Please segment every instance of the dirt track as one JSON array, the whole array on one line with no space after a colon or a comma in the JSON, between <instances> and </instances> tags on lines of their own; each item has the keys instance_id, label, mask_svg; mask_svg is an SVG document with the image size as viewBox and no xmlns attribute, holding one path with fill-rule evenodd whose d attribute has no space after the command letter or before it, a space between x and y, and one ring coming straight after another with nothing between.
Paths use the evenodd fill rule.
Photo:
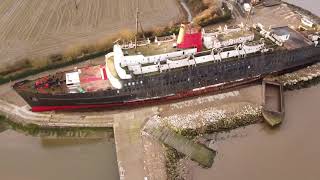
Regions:
<instances>
[{"instance_id":1,"label":"dirt track","mask_svg":"<svg viewBox=\"0 0 320 180\"><path fill-rule=\"evenodd\" d=\"M39 0L0 0L0 62L13 62L27 56L37 57L59 52L68 47L77 44L94 42L107 36L123 29L133 29L135 26L135 10L137 6L135 0ZM176 0L140 0L141 19L143 23L144 28L151 28L158 25L166 24L183 16Z\"/></svg>"}]
</instances>

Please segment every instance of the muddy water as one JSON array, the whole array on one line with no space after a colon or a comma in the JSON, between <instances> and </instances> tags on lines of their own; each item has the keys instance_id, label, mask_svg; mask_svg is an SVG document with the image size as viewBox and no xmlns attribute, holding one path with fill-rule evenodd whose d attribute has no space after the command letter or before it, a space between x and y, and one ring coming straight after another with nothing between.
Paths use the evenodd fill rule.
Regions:
<instances>
[{"instance_id":1,"label":"muddy water","mask_svg":"<svg viewBox=\"0 0 320 180\"><path fill-rule=\"evenodd\" d=\"M29 136L10 130L6 130L0 133L0 180L59 180L57 179L65 180L118 180L119 178L116 161L115 146L113 140L99 139L94 140L72 139L53 139L47 140L42 138Z\"/></svg>"},{"instance_id":2,"label":"muddy water","mask_svg":"<svg viewBox=\"0 0 320 180\"><path fill-rule=\"evenodd\" d=\"M320 16L320 1L318 0L283 0L287 2L303 8L308 10L318 16Z\"/></svg>"},{"instance_id":3,"label":"muddy water","mask_svg":"<svg viewBox=\"0 0 320 180\"><path fill-rule=\"evenodd\" d=\"M312 88L296 91L286 92L285 96L286 104L286 117L284 122L279 128L272 130L263 124L255 125L246 128L240 129L223 134L219 134L213 138L217 140L213 147L218 150L218 154L212 168L207 170L202 169L197 166L193 166L193 179L209 180L213 179L218 180L246 180L250 179L255 180L268 180L272 179L293 180L299 180L303 179L316 180L320 177L319 165L320 161L320 110L320 85Z\"/></svg>"}]
</instances>

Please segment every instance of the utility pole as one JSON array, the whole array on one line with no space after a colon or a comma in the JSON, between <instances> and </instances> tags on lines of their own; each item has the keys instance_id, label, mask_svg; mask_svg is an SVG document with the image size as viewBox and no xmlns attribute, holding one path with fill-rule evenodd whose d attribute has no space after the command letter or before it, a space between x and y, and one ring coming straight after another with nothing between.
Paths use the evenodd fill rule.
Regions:
<instances>
[{"instance_id":1,"label":"utility pole","mask_svg":"<svg viewBox=\"0 0 320 180\"><path fill-rule=\"evenodd\" d=\"M74 0L75 5L76 9L77 11L78 9L78 5L77 0Z\"/></svg>"},{"instance_id":2,"label":"utility pole","mask_svg":"<svg viewBox=\"0 0 320 180\"><path fill-rule=\"evenodd\" d=\"M246 20L245 26L249 26L247 25L252 22L252 18L253 8L253 4L251 1L250 5L251 7L249 12L248 13Z\"/></svg>"}]
</instances>

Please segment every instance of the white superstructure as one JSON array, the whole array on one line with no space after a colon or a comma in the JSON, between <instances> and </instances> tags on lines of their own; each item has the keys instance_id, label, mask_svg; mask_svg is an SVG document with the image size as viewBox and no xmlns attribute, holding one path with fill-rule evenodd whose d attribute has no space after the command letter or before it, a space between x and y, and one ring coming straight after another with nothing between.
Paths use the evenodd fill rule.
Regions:
<instances>
[{"instance_id":1,"label":"white superstructure","mask_svg":"<svg viewBox=\"0 0 320 180\"><path fill-rule=\"evenodd\" d=\"M216 32L212 33L207 33L203 30L202 32L203 36L203 43L206 48L209 49L215 48L216 49L220 48L244 43L244 42L251 41L254 39L254 33L251 32L239 27L235 28L231 28L231 29L226 26L223 28L225 29L219 28L220 30Z\"/></svg>"},{"instance_id":2,"label":"white superstructure","mask_svg":"<svg viewBox=\"0 0 320 180\"><path fill-rule=\"evenodd\" d=\"M258 52L265 52L264 43L258 43L256 44L246 44L235 46L233 50L225 51L221 50L220 52L215 53L212 50L211 54L198 57L194 57L197 49L193 49L182 51L178 51L173 53L161 54L156 56L157 58L146 57L142 55L130 56L123 56L121 48L117 45L114 46L115 53L120 55L115 55L115 67L118 74L121 79L130 79L131 75L126 72L123 68L127 68L132 74L136 75L152 73L157 72L162 72L178 68L192 66L199 64L210 62L220 62L226 59L234 57L238 57L238 58L246 56L246 55Z\"/></svg>"}]
</instances>

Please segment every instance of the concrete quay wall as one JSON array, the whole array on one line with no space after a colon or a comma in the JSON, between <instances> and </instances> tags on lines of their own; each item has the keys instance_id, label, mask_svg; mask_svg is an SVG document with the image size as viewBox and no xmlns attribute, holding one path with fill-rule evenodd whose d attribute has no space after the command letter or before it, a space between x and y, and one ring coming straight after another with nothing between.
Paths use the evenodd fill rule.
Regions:
<instances>
[{"instance_id":1,"label":"concrete quay wall","mask_svg":"<svg viewBox=\"0 0 320 180\"><path fill-rule=\"evenodd\" d=\"M3 100L0 100L0 114L5 116L12 121L16 123L23 124L33 124L37 125L41 127L113 127L114 119L109 115L84 115L78 114L80 115L72 114L74 115L57 114L53 114L35 113L28 110L27 106L21 107L7 102Z\"/></svg>"}]
</instances>

